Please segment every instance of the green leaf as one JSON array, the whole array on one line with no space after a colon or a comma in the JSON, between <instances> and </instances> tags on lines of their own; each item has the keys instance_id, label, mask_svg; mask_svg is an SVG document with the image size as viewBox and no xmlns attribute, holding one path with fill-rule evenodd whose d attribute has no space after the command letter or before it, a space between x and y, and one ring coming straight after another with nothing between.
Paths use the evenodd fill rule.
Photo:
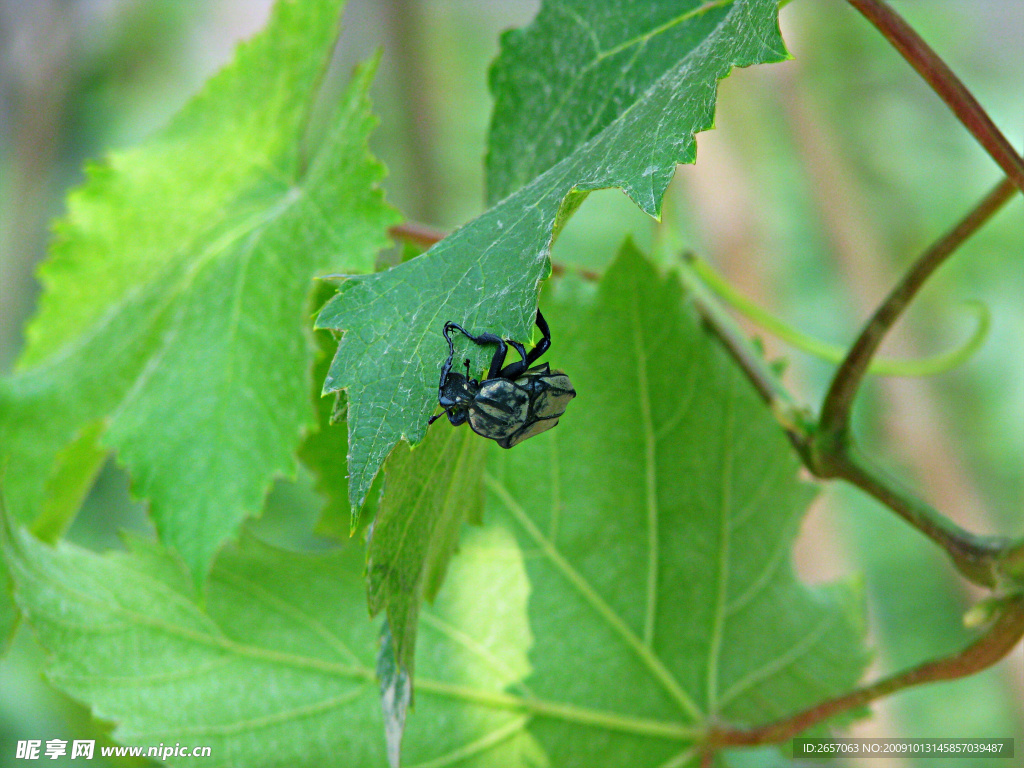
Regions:
<instances>
[{"instance_id":1,"label":"green leaf","mask_svg":"<svg viewBox=\"0 0 1024 768\"><path fill-rule=\"evenodd\" d=\"M103 466L107 452L97 444L104 426L99 420L85 426L71 442L56 455L56 466L46 487L42 508L32 525L32 532L42 540L51 543L63 537Z\"/></svg>"},{"instance_id":2,"label":"green leaf","mask_svg":"<svg viewBox=\"0 0 1024 768\"><path fill-rule=\"evenodd\" d=\"M537 720L529 727L557 766L682 765L693 738L656 738L625 727L628 722L698 730L717 720L753 725L768 722L853 687L865 663L856 589L806 587L795 578L791 563L792 544L814 488L798 479L799 463L762 401L684 303L678 281L662 276L628 244L602 281L593 308L581 314L579 304L547 300L544 310L553 332L552 364L568 372L579 394L557 428L510 451L492 452L488 517L499 509L523 546L531 585L530 620L535 639L529 688L538 697L617 714L620 731Z\"/></svg>"},{"instance_id":3,"label":"green leaf","mask_svg":"<svg viewBox=\"0 0 1024 768\"><path fill-rule=\"evenodd\" d=\"M5 655L14 635L19 619L19 612L11 594L13 586L8 567L5 561L0 560L0 657Z\"/></svg>"},{"instance_id":4,"label":"green leaf","mask_svg":"<svg viewBox=\"0 0 1024 768\"><path fill-rule=\"evenodd\" d=\"M420 606L424 599L433 600L440 587L450 560L455 551L463 525L467 520L479 523L483 504L482 476L487 442L468 429L453 429L446 423L428 434L422 444L413 449L402 444L389 459L385 468L385 489L370 535L367 559L367 589L371 615L385 608L399 668L412 676L414 669L414 652Z\"/></svg>"},{"instance_id":5,"label":"green leaf","mask_svg":"<svg viewBox=\"0 0 1024 768\"><path fill-rule=\"evenodd\" d=\"M694 133L712 127L717 83L733 67L783 59L786 55L778 28L776 0L734 0L624 4L601 0L570 7L564 3L546 2L533 26L507 36L491 77L497 103L490 141L489 184L494 207L419 257L385 272L346 281L318 317L317 326L345 331L323 391L348 390L350 501L358 508L385 457L401 439L416 443L425 435L427 418L436 404L435 379L447 351L440 329L446 320L458 321L474 332L487 331L524 341L530 337L539 282L545 275L553 228L566 195L610 187L621 187L647 214L658 216L663 193L677 163L695 161ZM459 347L481 370L487 351Z\"/></svg>"},{"instance_id":6,"label":"green leaf","mask_svg":"<svg viewBox=\"0 0 1024 768\"><path fill-rule=\"evenodd\" d=\"M318 534L344 542L351 533L350 521L352 517L348 500L347 457L347 430L344 422L345 416L344 396L340 393L332 397L320 397L320 384L328 369L331 351L336 347L336 341L330 333L321 331L315 333L318 357L313 373L310 391L317 418L315 427L306 437L298 451L298 458L315 476L315 488L325 501L315 529Z\"/></svg>"},{"instance_id":7,"label":"green leaf","mask_svg":"<svg viewBox=\"0 0 1024 768\"><path fill-rule=\"evenodd\" d=\"M89 170L87 183L69 196L67 216L57 224L57 241L40 274L45 289L17 372L0 393L0 431L8 501L17 518L30 521L41 513L46 486L79 488L86 482L90 462L57 460L83 429L103 424L102 446L115 450L132 477L135 493L147 499L162 539L180 551L195 576L202 577L215 550L245 516L256 513L274 476L294 473L294 451L314 417L306 398L313 355L306 314L312 276L328 271L367 271L395 216L376 187L384 171L365 149L372 119L366 94L374 64L358 68L319 145L309 146L309 117L336 40L341 0L279 1L266 30L238 48L235 58L162 131L141 148L115 154Z\"/></svg>"},{"instance_id":8,"label":"green leaf","mask_svg":"<svg viewBox=\"0 0 1024 768\"><path fill-rule=\"evenodd\" d=\"M625 247L589 305L555 296L544 304L555 340L550 362L570 374L579 394L557 428L506 452L463 430L436 430L421 447L396 451L385 473L404 485L388 490L374 531L398 553L416 554L406 587L419 614L416 710L407 723L403 750L407 764L494 766L686 765L711 720L760 724L851 688L863 668L862 628L854 589L805 587L793 575L789 552L813 488L797 479L798 463L760 400L690 311L675 279L663 277L631 247ZM21 608L52 657L49 677L61 688L92 705L97 715L117 723L116 739L125 743L204 742L227 764L294 765L383 765L386 757L374 662L392 658L362 608L359 550L313 555L280 552L248 539L221 554L210 578L205 610L197 605L185 570L159 548L133 540L130 554L94 555L65 544L54 550L23 534L6 547ZM490 450L488 527L464 529L459 553L433 606L418 608L432 581L421 547L445 554L455 508L442 499L418 507L416 494L457 493L477 470L458 461L459 448ZM401 667L381 665L382 683L402 699ZM400 571L392 568L383 583L397 591ZM401 705L387 711L398 722Z\"/></svg>"},{"instance_id":9,"label":"green leaf","mask_svg":"<svg viewBox=\"0 0 1024 768\"><path fill-rule=\"evenodd\" d=\"M769 0L685 0L681 2L622 3L544 1L536 19L526 28L504 33L501 52L490 73L490 85L495 97L487 154L488 199L493 205L571 157L579 175L577 191L619 186L646 212L655 217L676 163L694 163L696 151L694 134L713 127L717 83L734 67L784 60L787 55L778 27L776 2ZM578 161L585 158L596 161L587 166Z\"/></svg>"},{"instance_id":10,"label":"green leaf","mask_svg":"<svg viewBox=\"0 0 1024 768\"><path fill-rule=\"evenodd\" d=\"M189 577L176 559L149 542L130 540L130 552L99 556L63 542L54 549L23 533L11 539L8 528L5 550L16 579L18 601L49 656L48 677L54 685L91 706L95 716L115 723L114 738L121 743L139 745L174 744L211 746L213 764L302 767L330 765L385 766L386 762L380 706L374 672L378 633L366 617L362 588L362 551L356 547L328 554L301 554L277 550L248 537L221 553L211 573L205 609L195 603ZM475 529L467 535L462 556L454 563L452 584L429 613L423 633L431 650L421 660L420 706L409 727L405 752L411 765L436 759L438 765L493 766L537 766L544 763L538 747L523 729L527 719L501 691L527 675L526 582L521 554L507 531ZM169 758L170 765L195 763L193 758Z\"/></svg>"},{"instance_id":11,"label":"green leaf","mask_svg":"<svg viewBox=\"0 0 1024 768\"><path fill-rule=\"evenodd\" d=\"M321 383L326 375L331 361L331 353L336 349L337 341L334 335L325 331L315 332L318 357L310 385L310 397L317 415L316 427L307 436L298 450L298 458L313 473L316 490L324 500L315 528L318 535L344 543L364 526L373 521L381 493L383 476L379 476L361 509L354 515L348 500L346 405L343 393L337 393L332 397L321 397Z\"/></svg>"}]
</instances>

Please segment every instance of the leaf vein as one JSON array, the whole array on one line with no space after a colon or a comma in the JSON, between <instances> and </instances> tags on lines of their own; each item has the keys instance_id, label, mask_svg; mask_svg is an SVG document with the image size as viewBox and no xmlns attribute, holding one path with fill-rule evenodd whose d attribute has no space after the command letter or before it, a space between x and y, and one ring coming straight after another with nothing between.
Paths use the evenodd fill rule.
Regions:
<instances>
[{"instance_id":1,"label":"leaf vein","mask_svg":"<svg viewBox=\"0 0 1024 768\"><path fill-rule=\"evenodd\" d=\"M485 482L499 497L509 511L541 549L546 558L555 566L585 600L608 624L611 629L623 639L681 709L696 722L704 721L703 715L691 696L686 692L650 647L646 645L604 600L590 584L561 554L536 526L526 513L517 503L505 487L489 474L484 475Z\"/></svg>"},{"instance_id":2,"label":"leaf vein","mask_svg":"<svg viewBox=\"0 0 1024 768\"><path fill-rule=\"evenodd\" d=\"M657 611L657 600L659 561L659 514L657 492L656 442L651 409L651 387L648 374L646 349L643 326L639 317L640 289L634 273L630 273L633 294L636 300L630 303L633 342L637 360L637 386L644 445L646 519L648 548L643 641L650 648L653 643Z\"/></svg>"},{"instance_id":3,"label":"leaf vein","mask_svg":"<svg viewBox=\"0 0 1024 768\"><path fill-rule=\"evenodd\" d=\"M346 705L374 688L369 684L362 684L343 694L318 702L267 715L213 725L195 726L190 727L168 722L168 729L173 728L174 736L232 736L322 714ZM129 733L133 739L140 741L151 741L166 736L162 731L136 732Z\"/></svg>"},{"instance_id":4,"label":"leaf vein","mask_svg":"<svg viewBox=\"0 0 1024 768\"><path fill-rule=\"evenodd\" d=\"M524 731L532 718L530 715L523 715L512 719L507 723L462 746L436 758L407 767L410 768L444 768L481 753L512 737L518 733Z\"/></svg>"},{"instance_id":5,"label":"leaf vein","mask_svg":"<svg viewBox=\"0 0 1024 768\"><path fill-rule=\"evenodd\" d=\"M753 686L783 671L788 667L796 662L814 646L837 621L839 616L838 612L834 612L823 619L812 631L808 633L800 640L792 645L787 652L782 654L771 662L760 665L746 676L739 680L727 689L721 700L721 706L725 706Z\"/></svg>"},{"instance_id":6,"label":"leaf vein","mask_svg":"<svg viewBox=\"0 0 1024 768\"><path fill-rule=\"evenodd\" d=\"M251 597L285 616L306 626L323 639L341 655L353 663L358 665L362 662L351 649L333 632L328 629L322 622L251 581L219 568L214 571L218 578L231 584L238 589Z\"/></svg>"},{"instance_id":7,"label":"leaf vein","mask_svg":"<svg viewBox=\"0 0 1024 768\"><path fill-rule=\"evenodd\" d=\"M731 542L729 521L730 517L732 481L732 452L735 430L735 376L729 378L729 391L724 393L725 421L722 439L722 467L719 510L719 556L714 616L707 669L708 711L715 714L718 710L718 691L720 658L725 626L730 565Z\"/></svg>"}]
</instances>

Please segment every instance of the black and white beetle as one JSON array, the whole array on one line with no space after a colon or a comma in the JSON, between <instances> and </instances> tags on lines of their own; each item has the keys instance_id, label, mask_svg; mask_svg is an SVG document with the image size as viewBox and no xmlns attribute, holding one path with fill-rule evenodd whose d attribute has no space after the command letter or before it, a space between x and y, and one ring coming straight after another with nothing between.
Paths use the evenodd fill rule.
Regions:
<instances>
[{"instance_id":1,"label":"black and white beetle","mask_svg":"<svg viewBox=\"0 0 1024 768\"><path fill-rule=\"evenodd\" d=\"M503 448L509 448L556 425L570 401L576 394L569 379L562 371L550 370L548 363L530 367L550 346L551 339L549 327L538 309L536 323L543 337L528 354L521 343L501 338L489 333L474 335L453 322L447 321L442 331L451 351L441 370L438 401L444 412L430 418L428 425L444 414L455 427L468 421L473 431L482 436L494 440ZM479 345L497 344L486 379L481 382L470 378L469 359L465 361L466 375L451 371L455 348L450 333L454 328ZM503 367L508 346L512 346L523 359Z\"/></svg>"}]
</instances>

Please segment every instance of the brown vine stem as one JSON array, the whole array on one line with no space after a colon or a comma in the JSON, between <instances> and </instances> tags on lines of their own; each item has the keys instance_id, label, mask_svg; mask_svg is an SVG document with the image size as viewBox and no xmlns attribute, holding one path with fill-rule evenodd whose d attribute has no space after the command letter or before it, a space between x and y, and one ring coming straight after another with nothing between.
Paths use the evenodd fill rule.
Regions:
<instances>
[{"instance_id":1,"label":"brown vine stem","mask_svg":"<svg viewBox=\"0 0 1024 768\"><path fill-rule=\"evenodd\" d=\"M973 582L991 588L996 582L1000 556L1006 544L1003 540L978 536L963 529L903 488L856 451L849 433L853 403L871 362L885 336L897 321L929 277L965 241L996 213L1017 191L1011 179L1004 179L961 221L921 255L876 310L864 327L837 370L825 397L812 450L807 454L812 472L822 478L842 478L872 495L930 538L946 551L961 574Z\"/></svg>"},{"instance_id":2,"label":"brown vine stem","mask_svg":"<svg viewBox=\"0 0 1024 768\"><path fill-rule=\"evenodd\" d=\"M900 15L883 0L847 0L850 4L869 20L888 40L950 108L955 115L995 161L1017 188L1024 192L1024 161L970 92L949 67Z\"/></svg>"},{"instance_id":3,"label":"brown vine stem","mask_svg":"<svg viewBox=\"0 0 1024 768\"><path fill-rule=\"evenodd\" d=\"M406 222L389 228L388 233L393 238L410 242L425 248L430 247L446 237L446 233L416 222ZM582 278L589 281L600 281L600 274L589 270L579 269L574 272ZM562 275L566 273L567 269L564 265L552 262L552 275Z\"/></svg>"},{"instance_id":4,"label":"brown vine stem","mask_svg":"<svg viewBox=\"0 0 1024 768\"><path fill-rule=\"evenodd\" d=\"M887 333L900 317L926 281L947 258L1010 200L1016 191L1014 183L1005 178L992 190L955 226L922 254L874 312L836 371L824 401L819 426L825 433L840 433L848 428L853 401L867 371L870 362Z\"/></svg>"},{"instance_id":5,"label":"brown vine stem","mask_svg":"<svg viewBox=\"0 0 1024 768\"><path fill-rule=\"evenodd\" d=\"M962 123L1008 175L970 213L920 257L874 312L836 371L822 405L818 428L808 455L810 470L820 478L843 478L881 501L945 550L961 574L973 582L991 588L999 581L1009 543L992 537L980 537L966 531L908 491L856 451L850 432L850 419L854 401L870 363L886 335L927 280L955 250L996 213L1019 189L1024 191L1024 162L963 83L928 45L884 0L847 0L873 23L946 103Z\"/></svg>"},{"instance_id":6,"label":"brown vine stem","mask_svg":"<svg viewBox=\"0 0 1024 768\"><path fill-rule=\"evenodd\" d=\"M973 583L991 589L999 585L1005 557L1011 542L1003 537L980 536L962 528L906 488L896 479L878 467L852 445L830 457L830 476L845 480L875 498L941 547L946 553L960 574Z\"/></svg>"},{"instance_id":7,"label":"brown vine stem","mask_svg":"<svg viewBox=\"0 0 1024 768\"><path fill-rule=\"evenodd\" d=\"M957 679L977 673L998 662L1012 650L1024 635L1024 596L1018 595L1003 602L1002 609L986 632L965 649L953 655L929 661L838 697L822 702L802 711L769 724L747 729L715 726L709 732L708 743L712 749L784 742L812 726L834 716L863 706L873 701L910 687L932 682Z\"/></svg>"},{"instance_id":8,"label":"brown vine stem","mask_svg":"<svg viewBox=\"0 0 1024 768\"><path fill-rule=\"evenodd\" d=\"M388 229L388 233L392 238L407 241L425 248L429 248L444 238L446 233L416 222L407 221Z\"/></svg>"}]
</instances>

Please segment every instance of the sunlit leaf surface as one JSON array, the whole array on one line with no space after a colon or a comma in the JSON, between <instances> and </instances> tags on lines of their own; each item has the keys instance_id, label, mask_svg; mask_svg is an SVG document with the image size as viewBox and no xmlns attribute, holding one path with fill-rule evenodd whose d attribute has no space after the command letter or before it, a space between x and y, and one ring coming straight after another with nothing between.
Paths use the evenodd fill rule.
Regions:
<instances>
[{"instance_id":1,"label":"sunlit leaf surface","mask_svg":"<svg viewBox=\"0 0 1024 768\"><path fill-rule=\"evenodd\" d=\"M309 116L337 36L340 0L278 3L265 31L240 47L235 57L163 130L140 148L117 153L90 169L87 182L70 196L52 254L39 273L45 288L16 374L0 388L0 451L8 502L19 519L72 515L82 493L68 494L61 509L53 509L54 494L42 501L48 488L80 488L93 474L108 447L131 475L135 493L147 500L161 537L180 552L197 578L203 576L216 549L246 515L257 513L273 477L294 472L294 451L314 416L306 395L313 353L308 327L312 277L330 271L368 271L394 217L376 186L384 171L367 153L366 141L373 123L366 94L374 66L360 67L334 111L321 141L311 134Z\"/></svg>"}]
</instances>

